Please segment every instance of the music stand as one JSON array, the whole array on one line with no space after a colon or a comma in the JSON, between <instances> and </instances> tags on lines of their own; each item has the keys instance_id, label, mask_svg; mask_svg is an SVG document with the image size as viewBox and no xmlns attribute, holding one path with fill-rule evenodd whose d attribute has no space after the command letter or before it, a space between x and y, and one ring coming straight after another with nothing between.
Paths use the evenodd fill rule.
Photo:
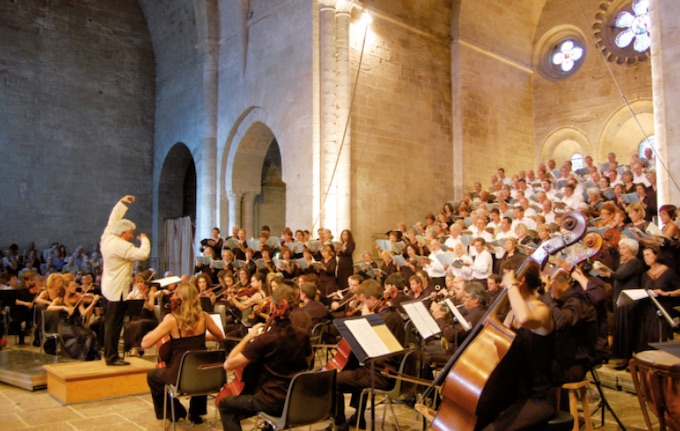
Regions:
<instances>
[{"instance_id":1,"label":"music stand","mask_svg":"<svg viewBox=\"0 0 680 431\"><path fill-rule=\"evenodd\" d=\"M360 363L370 362L371 372L371 429L375 429L375 360L384 358L404 352L404 348L394 336L378 314L372 314L365 316L353 317L341 319L335 319L333 323L343 337L349 344L353 353Z\"/></svg>"},{"instance_id":2,"label":"music stand","mask_svg":"<svg viewBox=\"0 0 680 431\"><path fill-rule=\"evenodd\" d=\"M680 319L676 318L672 318L665 308L660 304L652 290L646 289L647 294L648 294L651 301L657 309L657 315L659 318L659 342L663 342L662 338L663 332L661 319L665 319L671 328L677 328L680 324Z\"/></svg>"},{"instance_id":3,"label":"music stand","mask_svg":"<svg viewBox=\"0 0 680 431\"><path fill-rule=\"evenodd\" d=\"M212 303L210 298L208 297L199 297L201 305L202 310L209 313L209 314L213 313L214 309L214 305Z\"/></svg>"},{"instance_id":4,"label":"music stand","mask_svg":"<svg viewBox=\"0 0 680 431\"><path fill-rule=\"evenodd\" d=\"M591 417L595 415L597 411L601 409L601 426L604 426L605 418L605 409L607 409L618 424L622 431L626 431L625 427L622 423L605 397L599 377L595 371L595 367L591 367L590 370L591 376L600 396L600 400L596 409L592 412Z\"/></svg>"}]
</instances>

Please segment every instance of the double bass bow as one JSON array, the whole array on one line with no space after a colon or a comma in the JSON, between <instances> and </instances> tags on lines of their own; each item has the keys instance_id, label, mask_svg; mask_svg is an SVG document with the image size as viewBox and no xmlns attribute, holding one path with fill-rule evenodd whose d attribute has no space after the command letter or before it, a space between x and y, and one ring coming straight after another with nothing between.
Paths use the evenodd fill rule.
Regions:
<instances>
[{"instance_id":1,"label":"double bass bow","mask_svg":"<svg viewBox=\"0 0 680 431\"><path fill-rule=\"evenodd\" d=\"M500 412L499 407L507 403L507 394L500 388L504 380L503 373L509 373L506 355L512 346L516 332L502 324L497 313L507 302L507 289L503 289L483 318L470 332L468 336L424 394L423 398L430 397L436 386L443 384L441 391L442 401L430 427L436 431L459 431L474 430L480 417L484 417L491 411ZM518 270L518 277L522 277L531 266L543 267L551 255L578 242L586 234L587 222L583 215L574 211L564 214L563 227L569 232L541 244ZM422 404L415 406L419 412L431 417L434 412Z\"/></svg>"}]
</instances>

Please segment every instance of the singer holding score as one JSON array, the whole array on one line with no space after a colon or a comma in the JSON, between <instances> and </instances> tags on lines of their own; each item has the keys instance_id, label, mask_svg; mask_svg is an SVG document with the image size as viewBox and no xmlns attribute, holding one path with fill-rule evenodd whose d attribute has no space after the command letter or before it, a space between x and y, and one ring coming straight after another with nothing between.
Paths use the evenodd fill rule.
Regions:
<instances>
[{"instance_id":1,"label":"singer holding score","mask_svg":"<svg viewBox=\"0 0 680 431\"><path fill-rule=\"evenodd\" d=\"M130 194L121 198L114 207L109 217L108 223L102 235L100 242L102 258L105 263L101 283L103 296L107 299L105 322L104 347L106 364L110 366L130 365L119 357L118 346L121 331L126 311L125 299L129 293L132 277L134 262L146 260L150 252L150 243L146 234L142 233L136 237L141 243L138 248L130 242L134 237L135 224L131 221L123 218L128 209L126 204L135 203L135 197Z\"/></svg>"}]
</instances>

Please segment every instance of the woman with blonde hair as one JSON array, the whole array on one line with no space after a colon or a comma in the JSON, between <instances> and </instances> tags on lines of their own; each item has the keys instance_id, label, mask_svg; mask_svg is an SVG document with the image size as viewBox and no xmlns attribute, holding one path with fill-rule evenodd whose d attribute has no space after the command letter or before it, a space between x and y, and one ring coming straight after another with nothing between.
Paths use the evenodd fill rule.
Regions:
<instances>
[{"instance_id":1,"label":"woman with blonde hair","mask_svg":"<svg viewBox=\"0 0 680 431\"><path fill-rule=\"evenodd\" d=\"M147 349L168 336L171 349L171 357L166 361L167 367L154 369L147 374L147 381L151 391L154 408L157 419L163 419L164 389L165 384L175 384L179 373L181 360L184 353L190 350L205 350L206 330L217 339L222 339L222 332L213 320L202 310L198 292L193 284L186 282L179 285L170 301L171 311L156 328L145 336L140 344L142 348ZM207 400L205 396L191 398L189 413L189 419L194 423L202 423L201 416L207 413ZM175 405L176 420L187 417L187 411L176 397L173 401Z\"/></svg>"}]
</instances>

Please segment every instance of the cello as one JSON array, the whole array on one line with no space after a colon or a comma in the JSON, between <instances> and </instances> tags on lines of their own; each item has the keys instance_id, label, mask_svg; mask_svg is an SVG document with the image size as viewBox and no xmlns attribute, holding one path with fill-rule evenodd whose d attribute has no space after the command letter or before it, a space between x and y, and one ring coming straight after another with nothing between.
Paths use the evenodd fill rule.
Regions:
<instances>
[{"instance_id":1,"label":"cello","mask_svg":"<svg viewBox=\"0 0 680 431\"><path fill-rule=\"evenodd\" d=\"M430 396L435 387L443 383L441 394L442 401L430 428L437 431L459 431L474 430L478 425L478 418L490 416L488 413L501 411L503 406L509 405L504 384L512 374L509 352L515 337L515 332L503 325L498 316L498 312L508 301L506 288L504 289L489 309L483 319L471 330L470 334L448 362L446 366L425 392L423 398ZM586 232L586 218L581 214L574 211L564 214L563 227L569 232L545 242L524 262L518 271L518 278L523 276L531 266L543 267L551 255L578 242ZM421 404L416 409L427 415L431 414L429 409Z\"/></svg>"}]
</instances>

